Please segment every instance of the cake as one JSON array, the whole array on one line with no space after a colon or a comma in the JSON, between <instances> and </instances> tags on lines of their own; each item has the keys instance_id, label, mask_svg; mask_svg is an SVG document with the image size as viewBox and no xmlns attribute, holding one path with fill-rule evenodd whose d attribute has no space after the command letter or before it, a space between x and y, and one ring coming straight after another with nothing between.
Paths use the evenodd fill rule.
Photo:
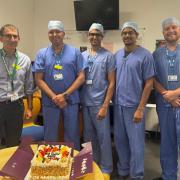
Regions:
<instances>
[{"instance_id":1,"label":"cake","mask_svg":"<svg viewBox=\"0 0 180 180\"><path fill-rule=\"evenodd\" d=\"M40 145L37 150L31 162L30 179L33 180L68 180L70 175L71 168L72 162L71 154L72 148L69 147L64 145Z\"/></svg>"}]
</instances>

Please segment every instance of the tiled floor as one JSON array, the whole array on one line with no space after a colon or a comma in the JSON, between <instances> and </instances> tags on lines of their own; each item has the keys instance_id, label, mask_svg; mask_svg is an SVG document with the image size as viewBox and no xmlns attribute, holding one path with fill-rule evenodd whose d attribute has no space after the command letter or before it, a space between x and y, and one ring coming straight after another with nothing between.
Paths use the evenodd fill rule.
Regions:
<instances>
[{"instance_id":1,"label":"tiled floor","mask_svg":"<svg viewBox=\"0 0 180 180\"><path fill-rule=\"evenodd\" d=\"M159 148L160 140L159 135L157 136L154 134L149 134L146 136L145 151L145 171L144 180L151 180L156 177L159 177L161 173L161 171L159 159ZM111 180L118 180L117 172L116 167L116 155L115 150L113 155L114 157L114 170L112 175ZM180 180L180 173L179 171L178 180ZM179 163L180 165L180 162Z\"/></svg>"}]
</instances>

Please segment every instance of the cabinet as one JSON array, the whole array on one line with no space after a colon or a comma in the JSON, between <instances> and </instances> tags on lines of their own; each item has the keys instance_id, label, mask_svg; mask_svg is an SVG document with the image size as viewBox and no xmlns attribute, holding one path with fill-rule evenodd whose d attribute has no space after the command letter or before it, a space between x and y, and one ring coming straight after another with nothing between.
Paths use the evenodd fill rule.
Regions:
<instances>
[{"instance_id":1,"label":"cabinet","mask_svg":"<svg viewBox=\"0 0 180 180\"><path fill-rule=\"evenodd\" d=\"M155 131L155 132L159 131L159 125L158 118L156 110L156 104L147 104L146 107L146 117L145 130L148 131Z\"/></svg>"}]
</instances>

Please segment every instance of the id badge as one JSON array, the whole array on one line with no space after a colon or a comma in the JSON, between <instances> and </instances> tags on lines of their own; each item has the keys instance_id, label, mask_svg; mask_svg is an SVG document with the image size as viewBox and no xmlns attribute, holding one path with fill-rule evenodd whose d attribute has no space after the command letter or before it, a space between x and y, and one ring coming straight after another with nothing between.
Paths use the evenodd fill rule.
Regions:
<instances>
[{"instance_id":1,"label":"id badge","mask_svg":"<svg viewBox=\"0 0 180 180\"><path fill-rule=\"evenodd\" d=\"M54 80L62 80L63 78L63 74L59 73L61 74L55 74L54 76Z\"/></svg>"},{"instance_id":2,"label":"id badge","mask_svg":"<svg viewBox=\"0 0 180 180\"><path fill-rule=\"evenodd\" d=\"M86 84L88 85L92 85L93 83L93 81L91 80L86 80Z\"/></svg>"},{"instance_id":3,"label":"id badge","mask_svg":"<svg viewBox=\"0 0 180 180\"><path fill-rule=\"evenodd\" d=\"M168 81L177 81L178 80L177 75L168 75Z\"/></svg>"},{"instance_id":4,"label":"id badge","mask_svg":"<svg viewBox=\"0 0 180 180\"><path fill-rule=\"evenodd\" d=\"M6 95L10 98L11 102L15 101L19 99L18 93L11 92L13 93L9 93Z\"/></svg>"}]
</instances>

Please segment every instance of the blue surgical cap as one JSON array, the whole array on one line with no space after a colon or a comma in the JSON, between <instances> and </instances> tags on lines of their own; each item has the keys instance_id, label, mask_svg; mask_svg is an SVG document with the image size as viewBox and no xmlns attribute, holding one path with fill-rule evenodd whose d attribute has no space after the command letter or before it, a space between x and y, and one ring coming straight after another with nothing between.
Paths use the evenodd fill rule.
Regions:
<instances>
[{"instance_id":1,"label":"blue surgical cap","mask_svg":"<svg viewBox=\"0 0 180 180\"><path fill-rule=\"evenodd\" d=\"M49 31L52 30L56 29L60 31L63 31L64 33L64 26L62 22L61 21L53 20L51 21L49 21L48 25L48 29Z\"/></svg>"},{"instance_id":2,"label":"blue surgical cap","mask_svg":"<svg viewBox=\"0 0 180 180\"><path fill-rule=\"evenodd\" d=\"M137 23L130 21L128 21L124 23L121 29L121 31L122 33L124 29L127 28L131 28L137 32L138 34L139 31Z\"/></svg>"},{"instance_id":3,"label":"blue surgical cap","mask_svg":"<svg viewBox=\"0 0 180 180\"><path fill-rule=\"evenodd\" d=\"M104 29L103 27L102 24L97 23L94 23L90 26L89 31L89 32L94 29L99 30L103 35Z\"/></svg>"},{"instance_id":4,"label":"blue surgical cap","mask_svg":"<svg viewBox=\"0 0 180 180\"><path fill-rule=\"evenodd\" d=\"M180 26L180 22L177 18L173 17L169 17L167 18L162 21L162 28L166 28L164 27L168 25L174 24L178 26Z\"/></svg>"}]
</instances>

